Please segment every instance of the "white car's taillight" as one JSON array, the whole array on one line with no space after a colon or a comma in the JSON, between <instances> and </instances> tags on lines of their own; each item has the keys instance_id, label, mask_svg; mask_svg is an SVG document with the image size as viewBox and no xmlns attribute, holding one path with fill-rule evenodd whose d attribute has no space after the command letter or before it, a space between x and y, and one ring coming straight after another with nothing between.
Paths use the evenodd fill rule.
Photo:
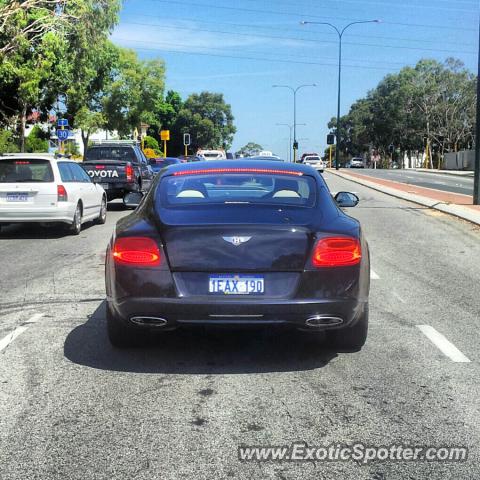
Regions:
<instances>
[{"instance_id":1,"label":"white car's taillight","mask_svg":"<svg viewBox=\"0 0 480 480\"><path fill-rule=\"evenodd\" d=\"M64 186L62 185L57 185L57 200L58 202L63 201L68 201L68 197L67 192Z\"/></svg>"}]
</instances>

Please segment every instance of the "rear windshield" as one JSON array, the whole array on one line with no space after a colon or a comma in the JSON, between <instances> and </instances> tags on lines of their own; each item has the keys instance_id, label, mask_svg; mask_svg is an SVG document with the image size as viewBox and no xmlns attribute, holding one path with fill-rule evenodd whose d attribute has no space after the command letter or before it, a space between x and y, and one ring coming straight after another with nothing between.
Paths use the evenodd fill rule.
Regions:
<instances>
[{"instance_id":1,"label":"rear windshield","mask_svg":"<svg viewBox=\"0 0 480 480\"><path fill-rule=\"evenodd\" d=\"M126 161L133 162L136 160L134 152L132 148L126 147L106 146L104 147L97 147L91 148L87 150L86 159L89 161L109 160Z\"/></svg>"},{"instance_id":2,"label":"rear windshield","mask_svg":"<svg viewBox=\"0 0 480 480\"><path fill-rule=\"evenodd\" d=\"M6 160L0 160L0 183L17 183L40 182L53 182L54 180L53 172L51 166L50 161L42 159L8 159Z\"/></svg>"},{"instance_id":3,"label":"rear windshield","mask_svg":"<svg viewBox=\"0 0 480 480\"><path fill-rule=\"evenodd\" d=\"M235 173L227 174L212 174L169 176L162 179L158 193L162 206L222 204L261 204L288 205L306 207L314 207L316 194L316 184L313 177L278 174L272 175L253 173L239 174Z\"/></svg>"}]
</instances>

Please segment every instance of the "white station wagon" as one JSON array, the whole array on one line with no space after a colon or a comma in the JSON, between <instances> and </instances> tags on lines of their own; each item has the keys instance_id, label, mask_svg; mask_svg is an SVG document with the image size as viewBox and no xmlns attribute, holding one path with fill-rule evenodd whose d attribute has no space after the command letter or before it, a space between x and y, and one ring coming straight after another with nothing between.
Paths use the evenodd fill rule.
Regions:
<instances>
[{"instance_id":1,"label":"white station wagon","mask_svg":"<svg viewBox=\"0 0 480 480\"><path fill-rule=\"evenodd\" d=\"M79 235L83 223L93 220L101 224L106 223L107 201L105 192L99 184L94 183L85 171L75 162L66 158L58 158L45 154L9 154L0 157L0 226L7 224L37 222L44 223L57 222L65 224L70 232L75 235Z\"/></svg>"}]
</instances>

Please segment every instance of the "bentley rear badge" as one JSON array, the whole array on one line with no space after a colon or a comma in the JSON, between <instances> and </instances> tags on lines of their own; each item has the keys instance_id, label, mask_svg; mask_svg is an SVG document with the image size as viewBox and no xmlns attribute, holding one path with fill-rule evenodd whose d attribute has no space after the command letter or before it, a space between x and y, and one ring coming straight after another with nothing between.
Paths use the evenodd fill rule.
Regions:
<instances>
[{"instance_id":1,"label":"bentley rear badge","mask_svg":"<svg viewBox=\"0 0 480 480\"><path fill-rule=\"evenodd\" d=\"M253 237L241 236L233 236L231 237L222 237L225 241L230 243L235 246L238 246L250 240Z\"/></svg>"}]
</instances>

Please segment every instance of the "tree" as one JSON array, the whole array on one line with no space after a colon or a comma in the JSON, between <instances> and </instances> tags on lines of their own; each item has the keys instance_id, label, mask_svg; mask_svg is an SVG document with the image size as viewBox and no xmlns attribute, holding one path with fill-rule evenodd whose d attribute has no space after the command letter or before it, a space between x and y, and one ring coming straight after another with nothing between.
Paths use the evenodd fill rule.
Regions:
<instances>
[{"instance_id":1,"label":"tree","mask_svg":"<svg viewBox=\"0 0 480 480\"><path fill-rule=\"evenodd\" d=\"M264 149L263 148L262 146L254 142L250 142L245 145L238 151L237 150L236 155L249 156L253 156L257 154Z\"/></svg>"},{"instance_id":2,"label":"tree","mask_svg":"<svg viewBox=\"0 0 480 480\"><path fill-rule=\"evenodd\" d=\"M77 84L82 84L84 70L74 68L80 63L74 61L82 58L97 45L107 38L109 32L118 19L120 0L71 0L62 2L50 0L34 0L12 1L0 0L0 106L2 110L0 121L6 125L17 125L20 147L23 152L25 145L25 126L28 115L34 108L45 116L53 106L58 92L65 92L62 82L74 79ZM72 77L72 72L77 72L76 77Z\"/></svg>"},{"instance_id":3,"label":"tree","mask_svg":"<svg viewBox=\"0 0 480 480\"><path fill-rule=\"evenodd\" d=\"M81 130L81 136L84 148L84 158L88 147L89 141L91 135L104 127L106 123L105 117L102 112L94 111L89 110L87 107L81 107L77 113L75 117L75 126Z\"/></svg>"},{"instance_id":4,"label":"tree","mask_svg":"<svg viewBox=\"0 0 480 480\"><path fill-rule=\"evenodd\" d=\"M0 55L4 56L16 53L25 48L34 49L41 45L43 37L48 33L61 33L61 28L69 26L67 22L80 19L65 13L58 0L30 0L16 1L0 0Z\"/></svg>"},{"instance_id":5,"label":"tree","mask_svg":"<svg viewBox=\"0 0 480 480\"><path fill-rule=\"evenodd\" d=\"M63 41L52 33L46 33L34 52L26 48L4 58L0 66L0 91L4 93L0 97L5 98L5 94L11 96L9 100L1 101L11 105L12 115L7 117L7 122L16 123L18 129L20 149L23 153L25 146L25 129L28 115L32 109L43 103L47 95L45 91L48 80L56 69L59 54Z\"/></svg>"},{"instance_id":6,"label":"tree","mask_svg":"<svg viewBox=\"0 0 480 480\"><path fill-rule=\"evenodd\" d=\"M9 153L17 153L19 150L14 140L12 132L7 130L0 130L0 154Z\"/></svg>"},{"instance_id":7,"label":"tree","mask_svg":"<svg viewBox=\"0 0 480 480\"><path fill-rule=\"evenodd\" d=\"M49 147L48 140L48 134L42 131L39 126L35 126L32 130L29 135L26 139L25 146L25 151L32 153L38 153L47 152Z\"/></svg>"},{"instance_id":8,"label":"tree","mask_svg":"<svg viewBox=\"0 0 480 480\"><path fill-rule=\"evenodd\" d=\"M120 48L118 65L114 71L113 80L106 91L103 103L109 130L116 130L123 136L131 135L132 131L142 123L146 123L152 125L158 123L159 119L156 113L162 109L165 78L165 66L163 61L158 59L146 61L139 60L135 51Z\"/></svg>"},{"instance_id":9,"label":"tree","mask_svg":"<svg viewBox=\"0 0 480 480\"><path fill-rule=\"evenodd\" d=\"M476 77L466 70L460 60L448 59L443 64L433 60L421 60L414 68L406 67L396 74L387 75L366 97L355 102L347 115L342 118L342 136L340 148L344 155L349 153L358 154L365 150L373 148L387 156L394 155L390 151L392 147L402 157L406 154L410 159L414 151L422 151L426 141L436 149L439 165L444 152L472 145L475 120ZM328 127L334 129L336 122L333 118Z\"/></svg>"},{"instance_id":10,"label":"tree","mask_svg":"<svg viewBox=\"0 0 480 480\"><path fill-rule=\"evenodd\" d=\"M236 128L233 124L234 118L231 110L231 106L224 101L223 94L207 92L203 92L199 94L193 94L188 97L179 113L175 127L176 131L181 134L190 132L192 141L191 149L195 150L202 148L222 148L226 150L230 148Z\"/></svg>"}]
</instances>

